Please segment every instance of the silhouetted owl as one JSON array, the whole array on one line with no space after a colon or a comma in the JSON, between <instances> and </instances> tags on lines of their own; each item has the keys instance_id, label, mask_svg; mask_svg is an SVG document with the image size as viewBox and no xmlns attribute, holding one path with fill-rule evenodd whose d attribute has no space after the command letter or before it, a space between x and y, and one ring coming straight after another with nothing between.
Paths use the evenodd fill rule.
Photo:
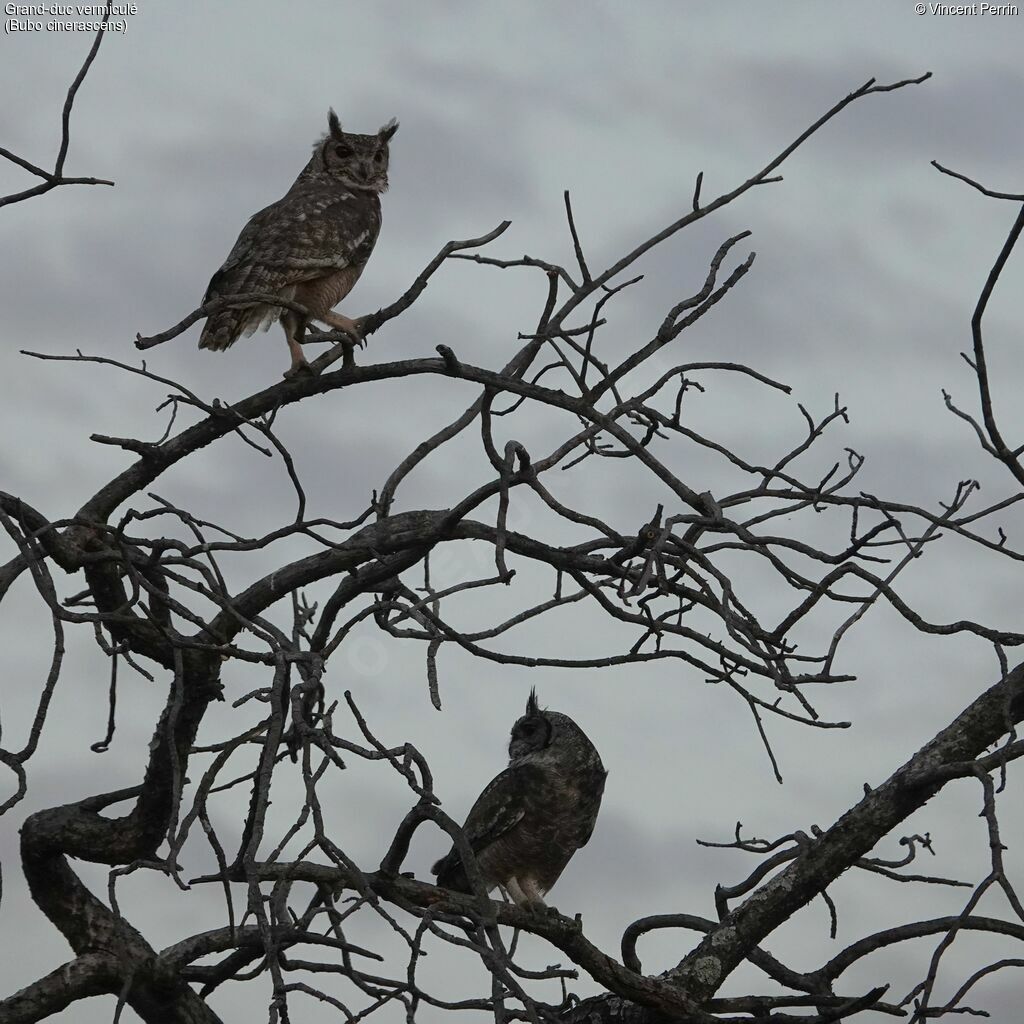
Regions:
<instances>
[{"instance_id":1,"label":"silhouetted owl","mask_svg":"<svg viewBox=\"0 0 1024 1024\"><path fill-rule=\"evenodd\" d=\"M589 841L596 821L607 774L595 747L575 722L565 714L539 709L535 691L531 691L525 714L512 728L509 750L509 766L488 784L470 810L462 830L475 854L488 892L499 886L520 906L544 907L543 895L551 889L574 853ZM463 892L471 891L460 856L454 848L431 868L440 886Z\"/></svg>"},{"instance_id":2,"label":"silhouetted owl","mask_svg":"<svg viewBox=\"0 0 1024 1024\"><path fill-rule=\"evenodd\" d=\"M333 109L328 116L329 131L314 144L313 155L284 197L254 215L247 223L222 267L212 277L203 302L229 295L262 292L300 303L310 311L310 318L359 336L356 322L331 310L355 285L373 249L381 224L380 194L388 188L389 142L399 127L394 119L372 136L344 132ZM284 328L292 359L287 377L308 367L299 339L304 326L298 313L259 301L241 308L227 309L210 316L202 331L199 348L225 350L239 338L280 320Z\"/></svg>"}]
</instances>

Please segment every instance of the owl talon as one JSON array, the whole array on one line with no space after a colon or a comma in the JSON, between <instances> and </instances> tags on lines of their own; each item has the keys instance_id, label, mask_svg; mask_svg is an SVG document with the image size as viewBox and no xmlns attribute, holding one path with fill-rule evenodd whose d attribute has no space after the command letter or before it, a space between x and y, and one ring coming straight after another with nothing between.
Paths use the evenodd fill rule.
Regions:
<instances>
[{"instance_id":1,"label":"owl talon","mask_svg":"<svg viewBox=\"0 0 1024 1024\"><path fill-rule=\"evenodd\" d=\"M365 318L359 318L353 322L353 330L351 333L355 344L360 348L365 348L367 344L367 340L364 334L364 322Z\"/></svg>"}]
</instances>

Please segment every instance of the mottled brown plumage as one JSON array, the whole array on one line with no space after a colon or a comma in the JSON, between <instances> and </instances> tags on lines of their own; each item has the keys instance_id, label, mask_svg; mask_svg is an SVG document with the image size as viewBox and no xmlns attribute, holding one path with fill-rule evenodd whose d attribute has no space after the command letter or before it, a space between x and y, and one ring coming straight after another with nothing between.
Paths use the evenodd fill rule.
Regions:
<instances>
[{"instance_id":1,"label":"mottled brown plumage","mask_svg":"<svg viewBox=\"0 0 1024 1024\"><path fill-rule=\"evenodd\" d=\"M279 200L254 215L245 226L223 265L211 278L203 303L233 294L264 293L299 303L309 310L310 318L359 337L357 322L331 311L354 287L374 247L381 225L380 193L388 188L389 141L398 129L394 119L373 135L345 133L332 109L328 117L329 131L314 145L313 155L286 194ZM279 320L284 328L292 359L289 375L308 368L300 344L305 325L300 314L268 302L254 302L238 308L225 309L209 317L200 337L199 348L224 351L238 339Z\"/></svg>"},{"instance_id":2,"label":"mottled brown plumage","mask_svg":"<svg viewBox=\"0 0 1024 1024\"><path fill-rule=\"evenodd\" d=\"M500 887L519 905L536 908L545 906L542 898L556 882L573 854L587 843L593 831L607 775L597 751L580 727L567 715L538 708L535 692L531 692L525 715L514 724L509 747L510 765L487 785L471 809L462 829L476 857L487 891ZM461 859L455 847L432 867L438 885L458 891L472 891Z\"/></svg>"}]
</instances>

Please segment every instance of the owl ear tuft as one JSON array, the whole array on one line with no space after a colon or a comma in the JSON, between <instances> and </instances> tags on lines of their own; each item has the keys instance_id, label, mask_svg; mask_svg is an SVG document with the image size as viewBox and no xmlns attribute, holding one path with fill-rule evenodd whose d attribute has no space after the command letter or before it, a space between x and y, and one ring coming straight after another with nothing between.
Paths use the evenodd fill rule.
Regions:
<instances>
[{"instance_id":1,"label":"owl ear tuft","mask_svg":"<svg viewBox=\"0 0 1024 1024\"><path fill-rule=\"evenodd\" d=\"M526 708L526 714L527 716L540 714L535 687L531 689Z\"/></svg>"},{"instance_id":2,"label":"owl ear tuft","mask_svg":"<svg viewBox=\"0 0 1024 1024\"><path fill-rule=\"evenodd\" d=\"M380 142L385 143L390 141L398 129L399 123L396 118L391 118L386 124L379 129L378 136Z\"/></svg>"},{"instance_id":3,"label":"owl ear tuft","mask_svg":"<svg viewBox=\"0 0 1024 1024\"><path fill-rule=\"evenodd\" d=\"M333 108L330 107L328 117L329 131L331 136L340 141L343 137L343 130L339 119Z\"/></svg>"}]
</instances>

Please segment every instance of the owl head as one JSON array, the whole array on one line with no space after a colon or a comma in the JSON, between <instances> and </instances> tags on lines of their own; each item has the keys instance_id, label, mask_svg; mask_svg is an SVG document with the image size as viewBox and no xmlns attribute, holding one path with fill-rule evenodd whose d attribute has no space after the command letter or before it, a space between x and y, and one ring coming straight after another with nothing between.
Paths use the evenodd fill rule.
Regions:
<instances>
[{"instance_id":1,"label":"owl head","mask_svg":"<svg viewBox=\"0 0 1024 1024\"><path fill-rule=\"evenodd\" d=\"M549 713L540 709L537 700L535 689L531 689L525 713L513 726L509 745L509 756L511 761L542 750L550 745L553 734L553 724Z\"/></svg>"},{"instance_id":2,"label":"owl head","mask_svg":"<svg viewBox=\"0 0 1024 1024\"><path fill-rule=\"evenodd\" d=\"M386 191L388 187L389 143L398 128L398 120L392 119L372 135L350 133L344 132L335 111L330 109L328 119L328 132L323 135L314 146L313 162L321 173L350 188L379 192Z\"/></svg>"},{"instance_id":3,"label":"owl head","mask_svg":"<svg viewBox=\"0 0 1024 1024\"><path fill-rule=\"evenodd\" d=\"M526 758L532 761L541 760L561 763L568 761L595 768L603 772L600 759L595 748L581 728L568 715L540 708L535 689L531 689L525 713L513 726L509 746L510 763Z\"/></svg>"}]
</instances>

